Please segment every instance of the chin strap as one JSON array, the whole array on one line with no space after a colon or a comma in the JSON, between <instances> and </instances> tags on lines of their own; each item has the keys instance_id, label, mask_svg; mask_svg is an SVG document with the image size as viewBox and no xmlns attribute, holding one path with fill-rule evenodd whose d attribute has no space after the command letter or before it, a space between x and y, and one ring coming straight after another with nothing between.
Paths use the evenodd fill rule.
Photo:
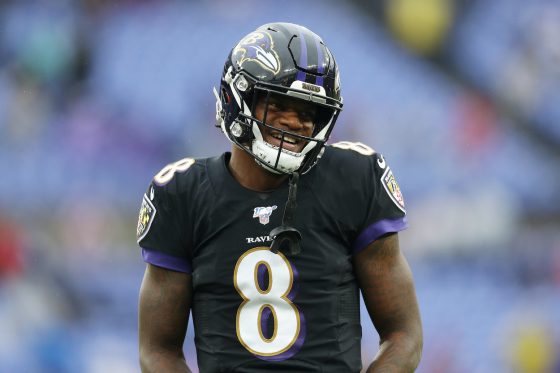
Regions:
<instances>
[{"instance_id":1,"label":"chin strap","mask_svg":"<svg viewBox=\"0 0 560 373\"><path fill-rule=\"evenodd\" d=\"M273 240L270 248L272 252L276 254L281 251L285 254L296 255L301 252L300 242L302 237L300 232L292 226L293 222L294 213L297 206L296 198L297 190L297 184L299 180L299 172L292 172L289 182L289 190L288 199L285 206L282 224L271 231L269 235Z\"/></svg>"}]
</instances>

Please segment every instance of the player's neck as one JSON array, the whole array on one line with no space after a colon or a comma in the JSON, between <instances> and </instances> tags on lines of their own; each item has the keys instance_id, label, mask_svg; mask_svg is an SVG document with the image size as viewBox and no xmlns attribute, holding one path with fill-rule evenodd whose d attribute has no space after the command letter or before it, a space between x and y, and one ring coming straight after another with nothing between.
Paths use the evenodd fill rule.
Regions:
<instances>
[{"instance_id":1,"label":"player's neck","mask_svg":"<svg viewBox=\"0 0 560 373\"><path fill-rule=\"evenodd\" d=\"M251 156L241 149L234 145L232 148L232 155L228 167L233 177L244 187L251 190L262 192L273 190L279 187L287 179L287 175L281 175L273 174L257 164Z\"/></svg>"}]
</instances>

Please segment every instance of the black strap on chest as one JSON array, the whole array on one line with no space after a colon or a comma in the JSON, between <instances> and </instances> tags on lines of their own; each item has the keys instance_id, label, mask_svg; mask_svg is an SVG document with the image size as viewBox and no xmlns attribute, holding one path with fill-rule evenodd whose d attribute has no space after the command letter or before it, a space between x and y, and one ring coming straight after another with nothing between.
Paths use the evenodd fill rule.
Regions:
<instances>
[{"instance_id":1,"label":"black strap on chest","mask_svg":"<svg viewBox=\"0 0 560 373\"><path fill-rule=\"evenodd\" d=\"M282 224L271 231L269 235L273 240L270 248L273 253L277 253L280 251L287 255L298 255L301 251L301 247L300 243L302 237L300 232L295 228L293 226L294 215L297 205L296 197L297 193L297 184L299 180L299 172L293 172L290 177L289 184L289 192L283 215Z\"/></svg>"}]
</instances>

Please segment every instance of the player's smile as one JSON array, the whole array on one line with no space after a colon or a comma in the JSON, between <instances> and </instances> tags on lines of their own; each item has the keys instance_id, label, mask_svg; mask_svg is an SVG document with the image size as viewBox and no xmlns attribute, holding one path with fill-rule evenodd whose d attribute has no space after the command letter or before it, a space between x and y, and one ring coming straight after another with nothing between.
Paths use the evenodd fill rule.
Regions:
<instances>
[{"instance_id":1,"label":"player's smile","mask_svg":"<svg viewBox=\"0 0 560 373\"><path fill-rule=\"evenodd\" d=\"M296 153L301 152L303 148L306 144L306 142L296 137L290 136L292 135L285 134L283 138L283 143L282 140L282 136L281 132L272 130L267 130L266 132L265 141L270 144L278 147L282 146L282 148Z\"/></svg>"},{"instance_id":2,"label":"player's smile","mask_svg":"<svg viewBox=\"0 0 560 373\"><path fill-rule=\"evenodd\" d=\"M275 128L290 132L294 134L308 137L312 135L314 126L315 109L314 105L294 98L286 97L271 96L268 101L268 106L264 97L259 100L256 110L256 117L263 121L266 111L266 124ZM308 142L298 137L285 133L283 136L281 131L276 131L269 128L262 129L264 140L268 143L286 150L297 153L301 152Z\"/></svg>"}]
</instances>

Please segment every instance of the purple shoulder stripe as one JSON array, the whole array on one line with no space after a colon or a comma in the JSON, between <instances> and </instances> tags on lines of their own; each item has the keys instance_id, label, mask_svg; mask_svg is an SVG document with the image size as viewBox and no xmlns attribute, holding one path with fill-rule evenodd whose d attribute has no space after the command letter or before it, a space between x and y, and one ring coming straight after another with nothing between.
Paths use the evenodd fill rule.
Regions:
<instances>
[{"instance_id":1,"label":"purple shoulder stripe","mask_svg":"<svg viewBox=\"0 0 560 373\"><path fill-rule=\"evenodd\" d=\"M405 215L404 217L395 219L384 219L376 222L367 227L363 232L359 235L354 243L352 251L353 255L357 254L372 242L383 235L387 233L391 233L398 232L407 228L408 223Z\"/></svg>"},{"instance_id":2,"label":"purple shoulder stripe","mask_svg":"<svg viewBox=\"0 0 560 373\"><path fill-rule=\"evenodd\" d=\"M180 272L188 273L192 273L192 267L190 262L184 259L176 257L163 253L142 248L142 256L144 261L151 264L168 269Z\"/></svg>"}]
</instances>

